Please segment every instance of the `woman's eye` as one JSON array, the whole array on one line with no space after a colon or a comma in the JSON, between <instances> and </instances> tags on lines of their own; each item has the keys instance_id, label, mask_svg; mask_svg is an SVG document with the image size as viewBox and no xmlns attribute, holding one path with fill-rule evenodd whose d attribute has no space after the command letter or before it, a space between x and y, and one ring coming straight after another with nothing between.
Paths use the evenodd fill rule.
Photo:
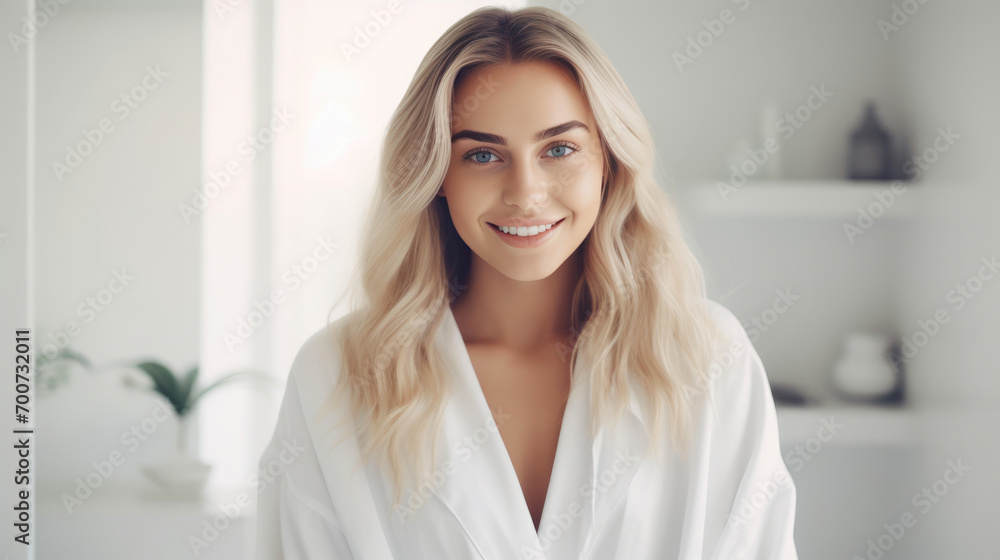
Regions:
<instances>
[{"instance_id":1,"label":"woman's eye","mask_svg":"<svg viewBox=\"0 0 1000 560\"><path fill-rule=\"evenodd\" d=\"M487 164L500 159L498 158L495 160L490 158L497 157L494 153L487 151L478 151L468 155L467 158L471 158L472 161L477 164Z\"/></svg>"},{"instance_id":2,"label":"woman's eye","mask_svg":"<svg viewBox=\"0 0 1000 560\"><path fill-rule=\"evenodd\" d=\"M548 151L552 157L560 158L575 152L575 149L569 146L565 145L560 145L552 147Z\"/></svg>"},{"instance_id":3,"label":"woman's eye","mask_svg":"<svg viewBox=\"0 0 1000 560\"><path fill-rule=\"evenodd\" d=\"M501 161L500 157L494 152L485 149L481 149L467 154L463 159L468 160L477 165L486 165L497 161ZM578 148L568 145L562 144L551 147L546 152L546 156L558 159L564 158L576 152Z\"/></svg>"}]
</instances>

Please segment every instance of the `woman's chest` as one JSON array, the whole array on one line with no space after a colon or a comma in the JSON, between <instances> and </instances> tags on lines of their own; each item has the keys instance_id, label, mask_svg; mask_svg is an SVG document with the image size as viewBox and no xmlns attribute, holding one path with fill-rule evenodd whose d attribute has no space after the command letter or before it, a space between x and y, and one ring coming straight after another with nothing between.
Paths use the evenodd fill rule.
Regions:
<instances>
[{"instance_id":1,"label":"woman's chest","mask_svg":"<svg viewBox=\"0 0 1000 560\"><path fill-rule=\"evenodd\" d=\"M473 344L468 346L469 355L485 398L496 421L500 435L520 484L528 508L537 529L545 501L567 400L570 390L570 367L567 356L565 362L553 346L550 352L539 352L525 357L488 347Z\"/></svg>"}]
</instances>

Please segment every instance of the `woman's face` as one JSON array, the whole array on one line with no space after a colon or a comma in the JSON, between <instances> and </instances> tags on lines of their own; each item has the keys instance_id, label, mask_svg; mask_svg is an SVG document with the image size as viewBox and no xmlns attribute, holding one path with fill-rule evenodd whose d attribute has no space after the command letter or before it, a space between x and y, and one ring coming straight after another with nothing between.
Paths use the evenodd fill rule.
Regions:
<instances>
[{"instance_id":1,"label":"woman's face","mask_svg":"<svg viewBox=\"0 0 1000 560\"><path fill-rule=\"evenodd\" d=\"M442 188L457 233L478 257L512 280L530 281L548 277L579 247L596 221L600 207L603 178L603 159L597 129L588 105L570 73L551 62L487 65L467 75L457 88L452 109L452 156ZM506 233L499 226L511 226ZM545 224L554 224L546 231Z\"/></svg>"}]
</instances>

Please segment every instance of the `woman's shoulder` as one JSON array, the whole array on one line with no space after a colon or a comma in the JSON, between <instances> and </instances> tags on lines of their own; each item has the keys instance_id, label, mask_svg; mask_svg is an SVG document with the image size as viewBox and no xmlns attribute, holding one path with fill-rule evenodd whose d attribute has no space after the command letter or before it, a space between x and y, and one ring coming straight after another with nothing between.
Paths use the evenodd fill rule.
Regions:
<instances>
[{"instance_id":1,"label":"woman's shoulder","mask_svg":"<svg viewBox=\"0 0 1000 560\"><path fill-rule=\"evenodd\" d=\"M708 298L704 300L706 309L714 321L716 325L725 335L731 339L740 335L747 335L739 320L732 311L720 303Z\"/></svg>"},{"instance_id":2,"label":"woman's shoulder","mask_svg":"<svg viewBox=\"0 0 1000 560\"><path fill-rule=\"evenodd\" d=\"M705 448L698 456L707 462L691 470L703 473L707 488L705 501L711 509L705 534L718 535L712 554L713 559L741 556L740 551L755 550L755 557L795 559L792 531L796 496L794 484L782 459L776 412L764 366L737 316L722 304L706 299L706 306L721 331L729 340L719 346L709 371L711 390L699 416L701 443Z\"/></svg>"},{"instance_id":3,"label":"woman's shoulder","mask_svg":"<svg viewBox=\"0 0 1000 560\"><path fill-rule=\"evenodd\" d=\"M331 389L339 378L341 370L341 352L345 330L355 313L351 312L321 327L308 336L300 346L293 359L289 374L303 394L313 394L318 390Z\"/></svg>"},{"instance_id":4,"label":"woman's shoulder","mask_svg":"<svg viewBox=\"0 0 1000 560\"><path fill-rule=\"evenodd\" d=\"M290 405L299 408L304 421L304 428L319 435L345 419L351 407L349 394L339 390L338 383L342 375L341 357L345 331L357 312L351 312L321 327L308 336L300 346L293 359L288 373L286 385L286 399Z\"/></svg>"},{"instance_id":5,"label":"woman's shoulder","mask_svg":"<svg viewBox=\"0 0 1000 560\"><path fill-rule=\"evenodd\" d=\"M340 353L342 334L351 316L344 316L321 327L308 336L300 346L294 357L288 373L277 422L271 446L279 439L299 438L317 447L326 441L331 422L340 418L340 414L328 414L335 387L340 375ZM344 410L346 405L342 398L334 402L334 408Z\"/></svg>"},{"instance_id":6,"label":"woman's shoulder","mask_svg":"<svg viewBox=\"0 0 1000 560\"><path fill-rule=\"evenodd\" d=\"M763 393L769 393L769 384L763 365L742 324L733 312L722 304L706 298L706 307L716 326L725 339L719 343L708 372L713 396L732 405L737 405L741 408L751 402L759 404L766 398Z\"/></svg>"},{"instance_id":7,"label":"woman's shoulder","mask_svg":"<svg viewBox=\"0 0 1000 560\"><path fill-rule=\"evenodd\" d=\"M342 454L331 453L334 437L327 429L329 417L321 413L321 408L339 376L340 337L349 318L345 316L318 329L308 336L295 354L287 378L284 393L270 441L262 453L258 463L260 481L258 510L265 516L258 521L258 547L287 546L282 539L292 539L308 533L311 539L321 538L321 531L338 531L340 516L333 497L340 491L336 474L341 467L338 459Z\"/></svg>"}]
</instances>

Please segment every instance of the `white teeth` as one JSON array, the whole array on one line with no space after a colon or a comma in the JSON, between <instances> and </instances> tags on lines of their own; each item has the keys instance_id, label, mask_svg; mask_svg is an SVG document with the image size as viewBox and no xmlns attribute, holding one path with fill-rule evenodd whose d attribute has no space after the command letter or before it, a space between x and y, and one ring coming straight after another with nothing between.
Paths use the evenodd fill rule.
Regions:
<instances>
[{"instance_id":1,"label":"white teeth","mask_svg":"<svg viewBox=\"0 0 1000 560\"><path fill-rule=\"evenodd\" d=\"M553 223L539 226L521 227L498 226L501 231L512 235L523 236L532 236L543 232L551 228L555 224Z\"/></svg>"}]
</instances>

